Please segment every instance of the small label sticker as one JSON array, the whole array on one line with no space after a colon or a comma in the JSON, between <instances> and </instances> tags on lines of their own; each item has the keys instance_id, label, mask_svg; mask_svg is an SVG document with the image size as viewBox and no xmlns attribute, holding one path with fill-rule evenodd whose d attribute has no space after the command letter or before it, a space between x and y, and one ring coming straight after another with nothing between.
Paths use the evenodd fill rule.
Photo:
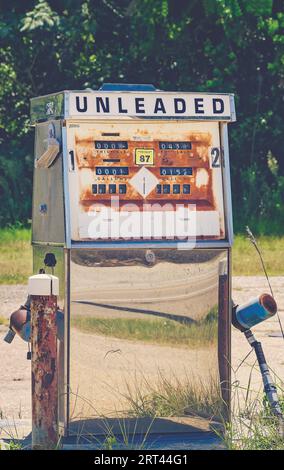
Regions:
<instances>
[{"instance_id":1,"label":"small label sticker","mask_svg":"<svg viewBox=\"0 0 284 470\"><path fill-rule=\"evenodd\" d=\"M154 149L150 149L136 148L135 151L135 164L138 165L153 165L154 163Z\"/></svg>"}]
</instances>

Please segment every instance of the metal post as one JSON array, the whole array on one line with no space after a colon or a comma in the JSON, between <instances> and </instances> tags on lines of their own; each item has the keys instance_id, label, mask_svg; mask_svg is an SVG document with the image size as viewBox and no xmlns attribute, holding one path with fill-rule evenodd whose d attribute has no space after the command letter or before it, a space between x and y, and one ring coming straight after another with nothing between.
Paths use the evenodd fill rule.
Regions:
<instances>
[{"instance_id":1,"label":"metal post","mask_svg":"<svg viewBox=\"0 0 284 470\"><path fill-rule=\"evenodd\" d=\"M230 346L228 337L230 333L229 328L230 323L229 310L229 287L228 264L226 259L220 261L219 266L218 298L218 359L222 398L224 403L224 418L229 420L230 414L231 387L230 364Z\"/></svg>"},{"instance_id":2,"label":"metal post","mask_svg":"<svg viewBox=\"0 0 284 470\"><path fill-rule=\"evenodd\" d=\"M39 274L29 278L29 290L31 309L31 336L32 358L32 449L48 449L55 448L58 444L58 380L57 357L57 327L56 323L57 301L57 297L59 294L59 279L55 276L44 274Z\"/></svg>"}]
</instances>

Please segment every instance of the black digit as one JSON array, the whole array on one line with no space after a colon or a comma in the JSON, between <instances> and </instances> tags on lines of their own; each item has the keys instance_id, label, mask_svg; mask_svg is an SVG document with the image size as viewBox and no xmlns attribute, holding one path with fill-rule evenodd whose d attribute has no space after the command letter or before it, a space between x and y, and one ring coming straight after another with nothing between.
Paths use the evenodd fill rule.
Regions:
<instances>
[{"instance_id":1,"label":"black digit","mask_svg":"<svg viewBox=\"0 0 284 470\"><path fill-rule=\"evenodd\" d=\"M212 147L211 154L212 164L212 168L219 168L220 166L220 151L218 147L214 147L213 149Z\"/></svg>"}]
</instances>

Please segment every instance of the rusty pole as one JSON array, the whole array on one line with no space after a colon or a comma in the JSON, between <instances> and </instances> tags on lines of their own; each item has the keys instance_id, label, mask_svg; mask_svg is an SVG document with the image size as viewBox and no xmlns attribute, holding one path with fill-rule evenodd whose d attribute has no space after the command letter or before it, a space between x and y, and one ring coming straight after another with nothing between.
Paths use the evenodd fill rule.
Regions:
<instances>
[{"instance_id":1,"label":"rusty pole","mask_svg":"<svg viewBox=\"0 0 284 470\"><path fill-rule=\"evenodd\" d=\"M57 277L45 274L41 274L29 277L29 290L31 310L31 338L32 360L31 364L32 372L32 449L50 449L55 448L58 444L59 437L58 430L58 386L57 353L57 328L56 323L57 301L57 297L59 293L59 281Z\"/></svg>"}]
</instances>

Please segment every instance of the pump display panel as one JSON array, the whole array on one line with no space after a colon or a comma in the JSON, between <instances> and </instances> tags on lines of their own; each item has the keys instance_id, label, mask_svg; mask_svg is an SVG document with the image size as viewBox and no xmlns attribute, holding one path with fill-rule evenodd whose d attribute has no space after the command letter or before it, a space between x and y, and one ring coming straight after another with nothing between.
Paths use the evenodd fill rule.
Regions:
<instances>
[{"instance_id":1,"label":"pump display panel","mask_svg":"<svg viewBox=\"0 0 284 470\"><path fill-rule=\"evenodd\" d=\"M124 239L205 238L221 239L225 237L222 175L222 150L220 146L219 127L217 122L193 122L177 121L157 122L153 121L101 122L71 123L67 129L69 168L69 190L71 201L71 232L73 240L101 240Z\"/></svg>"}]
</instances>

